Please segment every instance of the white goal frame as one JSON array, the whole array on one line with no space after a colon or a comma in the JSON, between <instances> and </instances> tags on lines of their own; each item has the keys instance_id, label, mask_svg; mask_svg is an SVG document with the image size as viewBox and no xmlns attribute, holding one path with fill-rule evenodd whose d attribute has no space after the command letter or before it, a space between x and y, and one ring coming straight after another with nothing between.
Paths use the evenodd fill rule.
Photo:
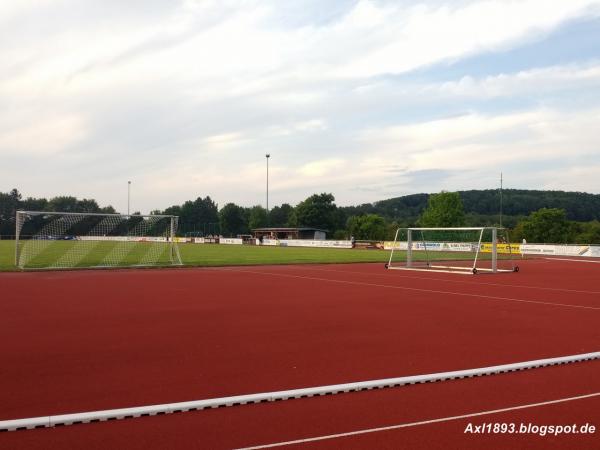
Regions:
<instances>
[{"instance_id":1,"label":"white goal frame","mask_svg":"<svg viewBox=\"0 0 600 450\"><path fill-rule=\"evenodd\" d=\"M183 265L177 242L176 234L179 216L169 215L136 215L74 212L24 211L20 210L16 212L15 251L15 265L22 270L37 269L72 269L146 267L172 265ZM68 249L53 262L43 265L28 266L29 263L57 241L74 241ZM101 246L103 242L113 242L113 248L103 256L99 263L82 266L76 265ZM40 216L48 221L40 229L29 235L23 234L23 228L26 222ZM91 229L81 235L73 235L73 227L81 226L85 219L92 220ZM138 251L141 255L139 263L129 263L130 255ZM160 235L156 230L159 224L161 230ZM148 234L154 228L154 236Z\"/></svg>"},{"instance_id":2,"label":"white goal frame","mask_svg":"<svg viewBox=\"0 0 600 450\"><path fill-rule=\"evenodd\" d=\"M507 238L507 244L511 261L511 268L498 268L498 230L506 231L506 236L508 239L508 233L505 228L495 227L410 227L408 228L397 228L388 263L384 266L388 269L399 270L432 271L452 273L475 274L482 272L492 273L513 272L518 272L520 268L512 263L512 252L510 243ZM445 265L438 262L432 263L429 258L429 254L427 250L427 241L423 237L423 232L428 231L468 231L479 232L474 251L473 265L467 266ZM478 264L482 246L483 235L486 230L491 232L491 267L483 267ZM405 230L407 239L406 248L406 263L402 266L393 264L393 260L394 252L399 250L398 242L398 236L401 230ZM413 258L414 242L420 242L426 256L426 267L415 267ZM416 232L421 234L421 240L414 240Z\"/></svg>"}]
</instances>

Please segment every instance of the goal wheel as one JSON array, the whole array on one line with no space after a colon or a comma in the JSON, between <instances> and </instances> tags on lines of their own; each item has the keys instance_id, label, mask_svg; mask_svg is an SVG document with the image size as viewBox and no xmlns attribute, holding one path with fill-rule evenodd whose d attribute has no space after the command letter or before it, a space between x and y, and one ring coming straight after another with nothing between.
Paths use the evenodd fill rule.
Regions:
<instances>
[{"instance_id":1,"label":"goal wheel","mask_svg":"<svg viewBox=\"0 0 600 450\"><path fill-rule=\"evenodd\" d=\"M515 271L513 272L519 272L519 266L515 266L513 270Z\"/></svg>"},{"instance_id":2,"label":"goal wheel","mask_svg":"<svg viewBox=\"0 0 600 450\"><path fill-rule=\"evenodd\" d=\"M472 270L473 274L477 274L478 272L476 268L473 268Z\"/></svg>"},{"instance_id":3,"label":"goal wheel","mask_svg":"<svg viewBox=\"0 0 600 450\"><path fill-rule=\"evenodd\" d=\"M388 268L388 263L385 263L384 266L387 270Z\"/></svg>"}]
</instances>

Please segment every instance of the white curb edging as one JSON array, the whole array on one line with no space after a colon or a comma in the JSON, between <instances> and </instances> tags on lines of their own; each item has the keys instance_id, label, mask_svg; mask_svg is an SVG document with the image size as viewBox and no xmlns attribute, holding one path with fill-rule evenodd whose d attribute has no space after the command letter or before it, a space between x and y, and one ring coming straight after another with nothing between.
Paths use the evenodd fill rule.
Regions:
<instances>
[{"instance_id":1,"label":"white curb edging","mask_svg":"<svg viewBox=\"0 0 600 450\"><path fill-rule=\"evenodd\" d=\"M95 422L164 414L223 407L227 407L252 403L270 402L284 400L336 394L355 391L394 387L405 385L440 381L496 374L563 364L600 359L600 352L588 353L508 364L472 369L358 382L305 388L226 397L192 401L116 409L39 417L0 421L0 431L11 431Z\"/></svg>"}]
</instances>

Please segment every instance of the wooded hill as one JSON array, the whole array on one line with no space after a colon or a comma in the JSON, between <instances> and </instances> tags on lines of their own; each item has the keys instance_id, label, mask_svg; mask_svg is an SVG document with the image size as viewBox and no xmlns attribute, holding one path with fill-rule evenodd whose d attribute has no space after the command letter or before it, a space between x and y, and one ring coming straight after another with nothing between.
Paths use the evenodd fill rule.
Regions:
<instances>
[{"instance_id":1,"label":"wooded hill","mask_svg":"<svg viewBox=\"0 0 600 450\"><path fill-rule=\"evenodd\" d=\"M502 192L503 225L513 228L520 219L541 208L558 208L566 210L568 220L585 222L595 220L600 220L600 195L577 192L528 190L506 189ZM414 225L422 211L426 208L429 194L414 194L385 200L369 204L341 208L347 216L370 213L381 215L389 221L394 221L406 225ZM499 223L500 215L500 190L477 190L459 191L467 217L468 225L491 225Z\"/></svg>"}]
</instances>

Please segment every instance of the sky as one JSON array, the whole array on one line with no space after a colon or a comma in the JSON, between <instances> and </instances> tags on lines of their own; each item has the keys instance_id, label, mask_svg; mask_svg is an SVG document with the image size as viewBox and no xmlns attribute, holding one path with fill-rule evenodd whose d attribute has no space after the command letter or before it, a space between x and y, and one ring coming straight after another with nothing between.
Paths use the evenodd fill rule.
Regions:
<instances>
[{"instance_id":1,"label":"sky","mask_svg":"<svg viewBox=\"0 0 600 450\"><path fill-rule=\"evenodd\" d=\"M600 1L576 0L395 1L383 0L172 0L23 0L0 3L0 193L16 188L26 197L73 195L127 211L127 182L131 180L131 208L145 213L208 195L221 206L230 201L247 207L266 203L266 153L269 158L269 205L296 204L313 193L332 192L338 205L355 205L413 193L498 188L501 171L505 188L566 190L600 193Z\"/></svg>"}]
</instances>

